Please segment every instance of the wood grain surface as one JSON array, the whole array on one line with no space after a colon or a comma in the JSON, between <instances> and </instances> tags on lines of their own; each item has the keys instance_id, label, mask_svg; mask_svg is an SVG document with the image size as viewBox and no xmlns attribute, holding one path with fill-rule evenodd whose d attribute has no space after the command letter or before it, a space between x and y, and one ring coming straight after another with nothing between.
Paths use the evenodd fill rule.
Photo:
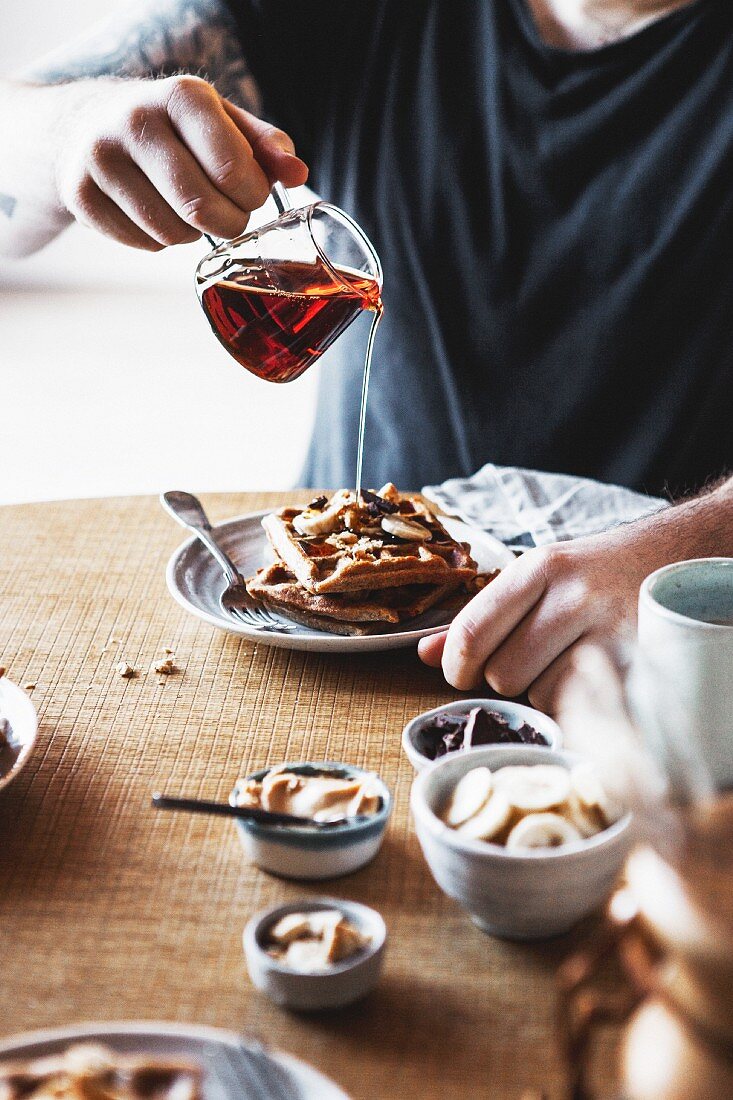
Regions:
<instances>
[{"instance_id":1,"label":"wood grain surface","mask_svg":"<svg viewBox=\"0 0 733 1100\"><path fill-rule=\"evenodd\" d=\"M554 971L558 963L594 926L540 947L510 944L487 937L434 885L409 822L408 799L413 772L400 747L400 732L410 716L458 696L436 671L425 669L412 651L353 656L298 653L264 647L216 630L181 611L165 589L165 564L184 534L149 497L29 505L0 509L0 661L16 684L36 683L31 695L40 713L40 742L24 773L0 797L1 1033L99 1019L164 1019L223 1026L248 1032L306 1059L334 1078L356 1100L379 1100L397 1096L521 1098L530 1087L562 1097L562 1072L554 1032ZM264 765L321 757L376 769L393 791L396 806L384 846L373 864L349 877L313 885L277 880L247 864L231 822L155 812L148 805L153 789L224 799L236 778ZM246 919L263 907L318 893L356 899L379 909L389 929L387 964L381 984L362 1004L330 1014L298 1015L280 1010L252 988L246 973L240 938ZM214 520L285 502L282 493L203 497ZM148 671L168 646L181 673L165 678ZM122 658L141 671L133 680L121 679L114 667Z\"/></svg>"}]
</instances>

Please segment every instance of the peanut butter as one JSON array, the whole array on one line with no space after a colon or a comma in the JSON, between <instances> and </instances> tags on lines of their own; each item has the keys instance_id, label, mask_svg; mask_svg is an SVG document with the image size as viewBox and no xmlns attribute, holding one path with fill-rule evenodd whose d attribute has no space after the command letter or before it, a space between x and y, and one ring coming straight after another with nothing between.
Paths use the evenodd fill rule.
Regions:
<instances>
[{"instance_id":1,"label":"peanut butter","mask_svg":"<svg viewBox=\"0 0 733 1100\"><path fill-rule=\"evenodd\" d=\"M350 816L376 814L381 807L381 799L373 779L343 778L328 772L320 774L298 774L283 767L271 769L262 780L249 780L238 787L237 805L310 818L321 821L338 816Z\"/></svg>"}]
</instances>

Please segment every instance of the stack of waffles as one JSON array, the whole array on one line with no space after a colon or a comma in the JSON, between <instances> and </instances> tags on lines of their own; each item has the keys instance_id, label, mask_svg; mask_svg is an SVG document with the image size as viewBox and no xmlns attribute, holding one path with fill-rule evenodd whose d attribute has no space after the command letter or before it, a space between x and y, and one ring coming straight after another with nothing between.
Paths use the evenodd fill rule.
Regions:
<instances>
[{"instance_id":1,"label":"stack of waffles","mask_svg":"<svg viewBox=\"0 0 733 1100\"><path fill-rule=\"evenodd\" d=\"M0 1067L0 1100L203 1100L202 1072L199 1066L191 1063L165 1061L153 1056L122 1055L104 1046L90 1043L81 1043L68 1048L65 1052L20 1063L6 1063Z\"/></svg>"},{"instance_id":2,"label":"stack of waffles","mask_svg":"<svg viewBox=\"0 0 733 1100\"><path fill-rule=\"evenodd\" d=\"M263 525L277 559L247 581L248 591L268 608L311 628L342 635L368 635L382 633L399 624L407 622L430 608L458 610L480 586L468 544L455 541L421 499L400 494L391 483L376 492L363 491L358 501L352 491L344 490L314 499L305 509L287 508L263 518Z\"/></svg>"}]
</instances>

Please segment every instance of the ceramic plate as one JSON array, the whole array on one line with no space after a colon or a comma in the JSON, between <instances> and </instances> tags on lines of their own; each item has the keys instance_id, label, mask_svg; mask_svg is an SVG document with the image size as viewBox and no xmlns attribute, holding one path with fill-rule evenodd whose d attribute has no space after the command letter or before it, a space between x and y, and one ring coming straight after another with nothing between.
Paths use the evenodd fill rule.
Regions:
<instances>
[{"instance_id":1,"label":"ceramic plate","mask_svg":"<svg viewBox=\"0 0 733 1100\"><path fill-rule=\"evenodd\" d=\"M0 740L0 791L16 777L25 765L36 741L38 724L36 711L28 695L4 676L0 678L0 719L4 719L10 724L6 739Z\"/></svg>"},{"instance_id":2,"label":"ceramic plate","mask_svg":"<svg viewBox=\"0 0 733 1100\"><path fill-rule=\"evenodd\" d=\"M449 623L454 614L431 609L410 622L409 629L396 625L383 634L357 637L344 637L298 625L295 630L282 633L258 630L239 623L225 615L219 607L219 598L225 586L220 568L198 539L192 537L176 550L168 564L167 581L170 593L187 611L221 629L253 639L264 645L312 651L377 651L413 646L422 637L435 632ZM260 521L265 512L258 512L228 521L215 528L218 540L246 578L259 568L273 560L273 555ZM502 568L513 559L513 554L498 540L455 519L440 518L453 538L468 542L481 572Z\"/></svg>"},{"instance_id":3,"label":"ceramic plate","mask_svg":"<svg viewBox=\"0 0 733 1100\"><path fill-rule=\"evenodd\" d=\"M173 1058L180 1057L198 1061L205 1069L204 1100L234 1100L217 1074L215 1066L224 1046L241 1042L237 1034L213 1028L151 1022L134 1023L94 1023L73 1027L28 1033L0 1041L0 1061L35 1058L56 1053L75 1042L100 1042L123 1054L144 1053ZM269 1050L270 1055L280 1068L278 1076L280 1087L266 1096L259 1090L255 1092L251 1088L241 1093L239 1100L257 1096L257 1100L281 1100L286 1094L289 1100L348 1100L348 1096L332 1082L310 1066L289 1055Z\"/></svg>"}]
</instances>

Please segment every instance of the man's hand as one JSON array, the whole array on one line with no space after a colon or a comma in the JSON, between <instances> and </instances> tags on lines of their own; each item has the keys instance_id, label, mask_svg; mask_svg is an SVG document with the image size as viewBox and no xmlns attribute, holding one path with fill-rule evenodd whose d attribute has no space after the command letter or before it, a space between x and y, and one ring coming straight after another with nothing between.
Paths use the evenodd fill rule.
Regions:
<instances>
[{"instance_id":1,"label":"man's hand","mask_svg":"<svg viewBox=\"0 0 733 1100\"><path fill-rule=\"evenodd\" d=\"M202 232L228 239L244 232L250 213L266 201L272 181L279 180L289 187L305 183L308 173L289 136L222 98L211 85L198 77L183 75L155 81L98 79L36 90L39 96L64 98L52 154L59 204L79 221L127 245L152 251L197 239Z\"/></svg>"},{"instance_id":2,"label":"man's hand","mask_svg":"<svg viewBox=\"0 0 733 1100\"><path fill-rule=\"evenodd\" d=\"M459 613L447 631L421 640L418 653L429 666L442 667L449 684L464 691L484 681L498 693L512 697L528 690L531 703L544 711L553 711L560 686L571 667L576 647L582 642L606 643L615 634L634 629L639 586L648 573L668 563L695 557L733 554L733 478L708 495L602 534L532 550L508 566Z\"/></svg>"},{"instance_id":3,"label":"man's hand","mask_svg":"<svg viewBox=\"0 0 733 1100\"><path fill-rule=\"evenodd\" d=\"M237 29L225 0L140 0L117 10L77 42L61 47L0 86L0 253L19 256L36 251L76 219L128 245L153 251L195 239L203 232L230 239L245 230L250 212L263 204L275 179L291 187L304 183L309 170L296 156L289 136L259 120L260 96L245 60ZM214 84L186 73L206 73Z\"/></svg>"}]
</instances>

